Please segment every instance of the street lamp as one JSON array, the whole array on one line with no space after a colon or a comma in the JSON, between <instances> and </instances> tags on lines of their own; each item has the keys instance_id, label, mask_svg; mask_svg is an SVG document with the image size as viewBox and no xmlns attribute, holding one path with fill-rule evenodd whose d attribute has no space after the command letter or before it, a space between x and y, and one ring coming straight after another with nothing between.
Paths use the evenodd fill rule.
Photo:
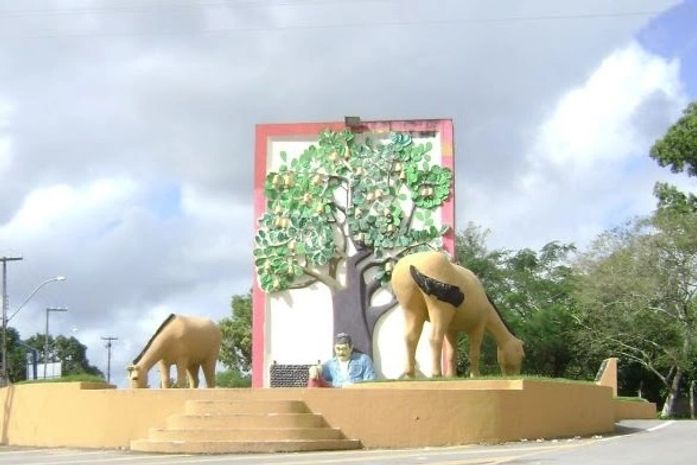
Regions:
<instances>
[{"instance_id":1,"label":"street lamp","mask_svg":"<svg viewBox=\"0 0 697 465\"><path fill-rule=\"evenodd\" d=\"M15 311L11 316L7 317L7 312L9 308L9 302L7 294L6 271L6 266L8 261L17 261L23 259L20 257L2 257L0 260L3 266L2 281L2 354L2 364L1 384L8 383L7 366L7 324L29 301L42 287L51 282L58 281L62 281L66 279L64 276L58 276L46 280L38 285Z\"/></svg>"},{"instance_id":2,"label":"street lamp","mask_svg":"<svg viewBox=\"0 0 697 465\"><path fill-rule=\"evenodd\" d=\"M63 281L67 279L65 276L58 276L51 278L44 281L37 286L22 303L12 314L12 315L7 318L7 322L9 322L31 299L42 287L52 282Z\"/></svg>"},{"instance_id":3,"label":"street lamp","mask_svg":"<svg viewBox=\"0 0 697 465\"><path fill-rule=\"evenodd\" d=\"M47 375L48 352L49 346L48 342L49 330L49 316L50 312L67 312L68 310L67 308L59 307L50 307L46 309L46 320L45 333L44 356L44 379L46 379Z\"/></svg>"}]
</instances>

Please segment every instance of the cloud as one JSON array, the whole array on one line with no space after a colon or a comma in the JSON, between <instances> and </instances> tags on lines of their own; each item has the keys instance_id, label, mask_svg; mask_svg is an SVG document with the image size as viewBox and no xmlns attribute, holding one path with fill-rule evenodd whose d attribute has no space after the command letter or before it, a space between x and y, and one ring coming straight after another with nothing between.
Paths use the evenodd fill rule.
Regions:
<instances>
[{"instance_id":1,"label":"cloud","mask_svg":"<svg viewBox=\"0 0 697 465\"><path fill-rule=\"evenodd\" d=\"M235 234L245 222L252 228L251 207L238 206L228 197L211 195L192 186L176 187L154 183L139 183L130 178L106 178L78 186L54 185L32 191L9 222L0 227L0 243L10 243L18 254L24 254L25 260L10 270L13 281L21 283L12 288L12 295L29 295L31 287L49 276L65 274L68 281L42 289L12 322L25 337L44 330L36 322L41 320L45 306L69 306L69 313L51 323L56 333L78 327L77 337L90 348L91 361L104 368L106 352L97 349L102 345L101 336L119 336L119 345L114 346L114 367L122 367L139 352L145 342L169 313L201 315L217 320L229 315L229 299L232 294L245 292L250 287L251 251L245 238L252 234ZM119 370L114 379L123 381L123 374Z\"/></svg>"},{"instance_id":2,"label":"cloud","mask_svg":"<svg viewBox=\"0 0 697 465\"><path fill-rule=\"evenodd\" d=\"M505 197L504 209L475 210L494 231L494 237L510 246L540 246L551 240L584 243L606 228L636 214L646 214L653 207L652 184L666 175L647 157L650 146L680 114L687 102L683 84L680 79L680 62L649 53L636 43L632 42L612 52L600 63L584 82L563 94L547 117L540 122L525 153L528 168L521 173L515 185L487 198L486 194L470 192L478 205L486 206L494 198ZM516 230L515 236L508 231Z\"/></svg>"},{"instance_id":3,"label":"cloud","mask_svg":"<svg viewBox=\"0 0 697 465\"><path fill-rule=\"evenodd\" d=\"M650 187L660 172L645 155L649 144L670 122L684 98L673 72L678 65L628 43L653 15L591 15L598 12L661 11L676 3L672 0L622 0L609 7L605 1L412 2L408 9L399 1L345 3L339 2L199 2L176 5L125 5L110 1L88 2L78 9L61 2L0 17L0 137L0 253L24 255L25 260L11 266L9 281L12 306L46 278L64 273L69 280L44 287L13 321L25 338L42 329L42 312L46 305L67 305L71 311L50 323L58 331L76 328L92 362L105 369L106 355L100 336L117 336L113 365L122 371L169 312L196 313L219 319L229 314L230 296L248 291L252 281L254 125L261 123L340 120L349 113L366 119L453 118L456 129L458 228L471 221L493 228L495 245L513 247L537 245L552 239L573 240L590 236L617 217L651 207Z\"/></svg>"},{"instance_id":4,"label":"cloud","mask_svg":"<svg viewBox=\"0 0 697 465\"><path fill-rule=\"evenodd\" d=\"M0 175L4 171L8 169L12 160L11 147L11 140L9 134L9 123L12 110L11 105L0 98Z\"/></svg>"},{"instance_id":5,"label":"cloud","mask_svg":"<svg viewBox=\"0 0 697 465\"><path fill-rule=\"evenodd\" d=\"M22 237L26 240L35 235L44 235L49 231L53 234L60 234L64 231L74 230L75 223L80 221L80 229L85 232L102 226L107 219L112 215L114 210L122 206L125 200L131 196L135 187L133 183L126 179L99 179L81 188L76 188L63 184L55 185L35 190L27 196L12 220L0 229L0 237Z\"/></svg>"},{"instance_id":6,"label":"cloud","mask_svg":"<svg viewBox=\"0 0 697 465\"><path fill-rule=\"evenodd\" d=\"M611 54L604 60L583 85L568 92L559 102L554 112L539 130L537 146L533 148L531 156L544 159L568 169L585 169L598 164L614 163L645 150L651 138L656 135L656 129L661 129L669 119L660 121L660 127L644 127L638 123L652 117L657 108L641 108L645 103L652 102L672 110L669 116L674 117L685 102L679 78L679 63L675 60L667 61L661 57L647 53L637 43L633 43Z\"/></svg>"}]
</instances>

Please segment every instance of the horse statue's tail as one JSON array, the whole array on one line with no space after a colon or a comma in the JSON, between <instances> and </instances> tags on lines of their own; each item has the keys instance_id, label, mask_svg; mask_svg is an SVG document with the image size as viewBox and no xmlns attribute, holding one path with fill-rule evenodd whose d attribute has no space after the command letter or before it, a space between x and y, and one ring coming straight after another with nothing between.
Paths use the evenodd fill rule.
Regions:
<instances>
[{"instance_id":1,"label":"horse statue's tail","mask_svg":"<svg viewBox=\"0 0 697 465\"><path fill-rule=\"evenodd\" d=\"M454 285L440 281L434 278L425 275L419 272L414 265L410 265L410 273L415 282L422 291L428 295L432 295L439 300L457 307L463 302L465 297L460 288Z\"/></svg>"}]
</instances>

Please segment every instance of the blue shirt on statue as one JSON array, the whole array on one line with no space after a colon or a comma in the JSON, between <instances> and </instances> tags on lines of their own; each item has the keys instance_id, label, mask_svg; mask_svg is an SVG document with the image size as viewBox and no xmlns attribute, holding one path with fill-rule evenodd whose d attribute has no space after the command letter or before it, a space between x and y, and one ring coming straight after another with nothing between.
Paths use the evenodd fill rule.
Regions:
<instances>
[{"instance_id":1,"label":"blue shirt on statue","mask_svg":"<svg viewBox=\"0 0 697 465\"><path fill-rule=\"evenodd\" d=\"M343 385L356 383L364 381L375 380L376 376L374 368L371 359L365 354L353 351L347 365L342 367L342 363L336 356L329 360L322 365L322 377L334 387L342 387Z\"/></svg>"}]
</instances>

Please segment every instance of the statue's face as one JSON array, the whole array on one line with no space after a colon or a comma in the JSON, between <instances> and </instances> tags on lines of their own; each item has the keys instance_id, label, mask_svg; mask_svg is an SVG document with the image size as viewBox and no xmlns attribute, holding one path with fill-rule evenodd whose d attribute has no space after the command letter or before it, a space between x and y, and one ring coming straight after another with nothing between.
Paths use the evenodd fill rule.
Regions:
<instances>
[{"instance_id":1,"label":"statue's face","mask_svg":"<svg viewBox=\"0 0 697 465\"><path fill-rule=\"evenodd\" d=\"M342 361L346 361L349 360L352 352L352 346L346 343L338 343L340 344L335 344L334 349L335 354L338 359Z\"/></svg>"},{"instance_id":2,"label":"statue's face","mask_svg":"<svg viewBox=\"0 0 697 465\"><path fill-rule=\"evenodd\" d=\"M129 388L142 388L146 387L147 376L143 374L139 368L133 365L127 367L128 372L129 384Z\"/></svg>"}]
</instances>

